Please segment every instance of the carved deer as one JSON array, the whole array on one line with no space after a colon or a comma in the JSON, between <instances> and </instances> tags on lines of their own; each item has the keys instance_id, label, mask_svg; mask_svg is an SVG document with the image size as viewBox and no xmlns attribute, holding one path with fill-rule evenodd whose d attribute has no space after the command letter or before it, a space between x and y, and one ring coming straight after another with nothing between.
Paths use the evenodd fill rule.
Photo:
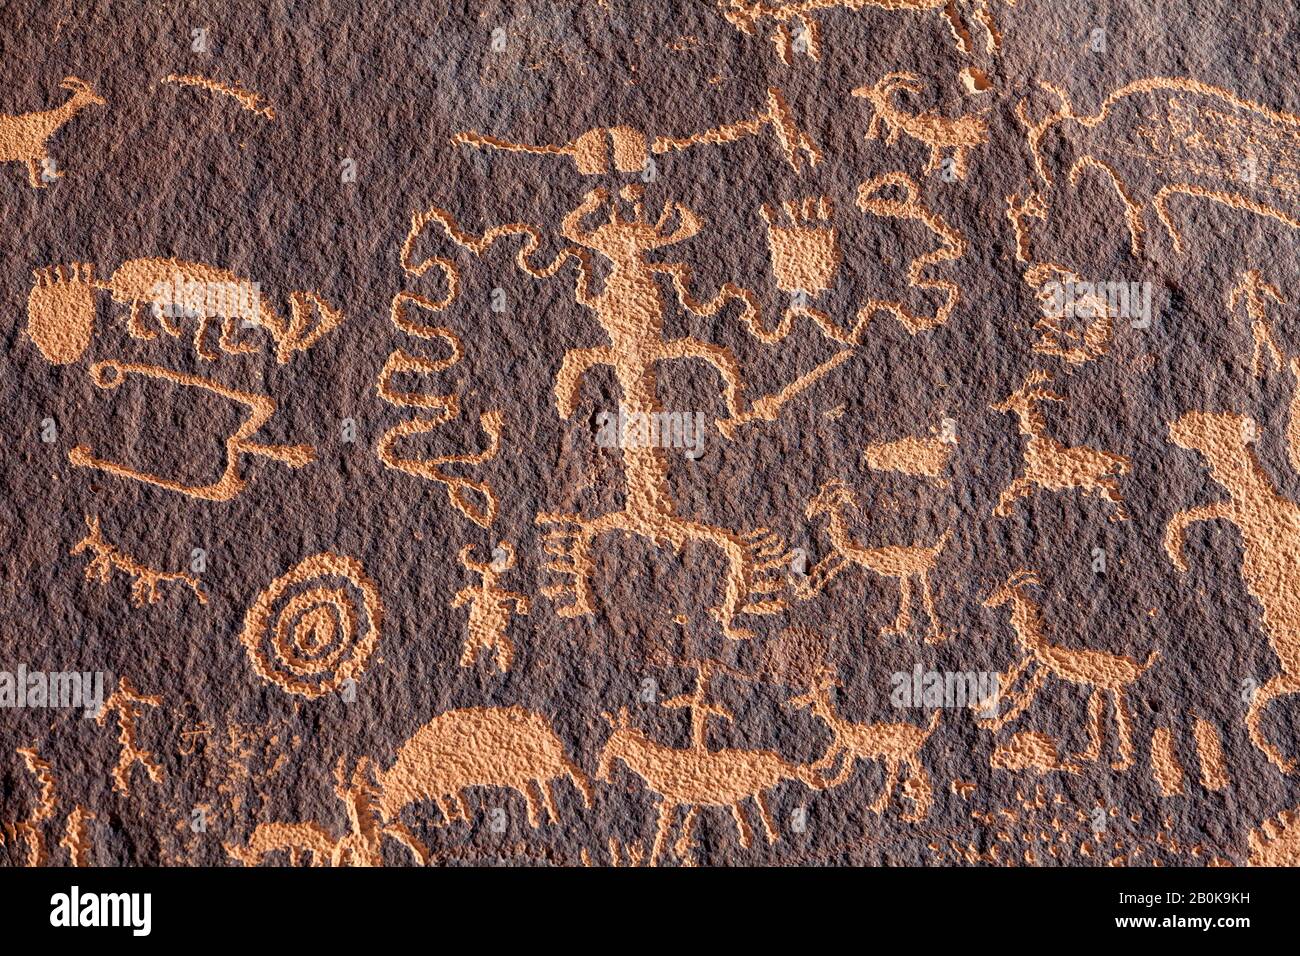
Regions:
<instances>
[{"instance_id":1,"label":"carved deer","mask_svg":"<svg viewBox=\"0 0 1300 956\"><path fill-rule=\"evenodd\" d=\"M1001 492L994 514L1001 517L1009 515L1016 500L1038 490L1061 491L1073 488L1102 498L1117 506L1111 520L1125 520L1127 516L1116 477L1130 473L1131 465L1126 457L1082 446L1067 446L1046 435L1047 422L1034 403L1042 401L1065 402L1064 397L1042 386L1052 379L1047 372L1035 371L1030 374L1022 385L1003 401L989 406L992 411L1015 413L1019 423L1019 432L1030 438L1023 454L1023 473Z\"/></svg>"},{"instance_id":2,"label":"carved deer","mask_svg":"<svg viewBox=\"0 0 1300 956\"><path fill-rule=\"evenodd\" d=\"M873 109L866 137L872 139L880 137L882 124L886 130L886 143L893 146L903 133L929 147L930 152L926 173L940 170L943 149L953 149L953 171L958 180L965 177L967 151L986 142L989 136L987 121L973 113L952 120L929 110L919 114L906 112L893 104L893 95L900 90L918 94L924 89L915 73L893 72L884 76L876 84L853 89L852 96L867 99Z\"/></svg>"},{"instance_id":3,"label":"carved deer","mask_svg":"<svg viewBox=\"0 0 1300 956\"><path fill-rule=\"evenodd\" d=\"M808 505L805 515L811 519L823 515L828 516L828 530L833 552L816 564L796 592L804 601L816 594L849 565L859 565L878 575L897 579L901 589L898 614L893 625L881 632L887 635L905 633L911 625L912 582L914 578L919 582L923 604L930 621L930 629L925 639L926 643L938 643L944 639L935 608L929 582L929 575L953 532L947 531L931 546L884 546L869 548L854 544L850 539L843 511L857 507L852 492L843 481L833 480L826 483Z\"/></svg>"},{"instance_id":4,"label":"carved deer","mask_svg":"<svg viewBox=\"0 0 1300 956\"><path fill-rule=\"evenodd\" d=\"M796 710L807 709L830 728L834 737L824 756L811 766L818 772L829 770L842 759L841 770L825 784L829 787L839 786L849 778L859 760L881 760L885 768L884 789L869 808L873 813L883 813L905 767L907 773L903 780L903 790L914 802L914 811L901 815L904 821L917 822L926 818L932 805L933 787L918 753L937 727L941 713L936 709L925 727L906 723L856 724L837 715L831 696L831 689L841 685L829 672L823 672L808 692L789 699L784 706Z\"/></svg>"},{"instance_id":5,"label":"carved deer","mask_svg":"<svg viewBox=\"0 0 1300 956\"><path fill-rule=\"evenodd\" d=\"M1048 643L1040 609L1024 589L1040 585L1035 574L1021 570L1015 573L983 603L986 608L996 608L1011 604L1011 620L1017 641L1028 655L1007 674L999 686L1009 688L1032 665L1036 665L1025 687L1014 696L1012 706L989 720L989 727L995 731L1014 719L1032 704L1047 675L1092 690L1088 705L1089 748L1077 758L1087 762L1099 759L1102 745L1103 693L1112 701L1119 738L1120 760L1111 764L1115 770L1126 770L1133 762L1133 751L1129 719L1123 697L1125 690L1146 672L1159 656L1159 649L1153 650L1143 664L1130 657L1094 650L1068 648Z\"/></svg>"}]
</instances>

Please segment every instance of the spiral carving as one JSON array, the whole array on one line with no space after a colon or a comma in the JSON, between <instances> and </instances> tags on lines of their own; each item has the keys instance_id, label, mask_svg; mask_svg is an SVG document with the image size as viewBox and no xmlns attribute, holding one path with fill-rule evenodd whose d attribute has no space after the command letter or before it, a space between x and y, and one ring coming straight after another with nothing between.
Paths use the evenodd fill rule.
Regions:
<instances>
[{"instance_id":1,"label":"spiral carving","mask_svg":"<svg viewBox=\"0 0 1300 956\"><path fill-rule=\"evenodd\" d=\"M248 611L241 637L257 674L288 692L315 699L336 689L347 680L362 674L378 641L383 614L379 591L357 560L327 552L306 559L266 587Z\"/></svg>"}]
</instances>

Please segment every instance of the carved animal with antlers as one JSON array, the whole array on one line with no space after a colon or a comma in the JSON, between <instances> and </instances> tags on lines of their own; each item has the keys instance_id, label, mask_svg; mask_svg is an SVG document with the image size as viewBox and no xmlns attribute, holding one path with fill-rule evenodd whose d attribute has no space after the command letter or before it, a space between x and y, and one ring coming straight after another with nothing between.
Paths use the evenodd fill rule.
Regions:
<instances>
[{"instance_id":1,"label":"carved animal with antlers","mask_svg":"<svg viewBox=\"0 0 1300 956\"><path fill-rule=\"evenodd\" d=\"M883 124L886 144L895 145L902 133L929 147L930 155L925 171L933 174L941 168L944 149L952 149L952 171L957 179L965 179L967 151L987 142L989 135L987 122L976 113L951 119L929 110L922 113L910 113L893 105L893 95L900 90L919 95L924 90L919 77L906 72L893 72L884 76L875 85L855 88L851 95L868 100L873 110L867 134L868 139L879 138Z\"/></svg>"},{"instance_id":2,"label":"carved animal with antlers","mask_svg":"<svg viewBox=\"0 0 1300 956\"><path fill-rule=\"evenodd\" d=\"M1046 435L1047 422L1036 406L1039 401L1064 402L1066 398L1042 386L1051 380L1050 373L1035 371L1028 376L1023 384L1003 401L989 406L992 411L1015 413L1019 423L1019 432L1030 439L1023 452L1023 471L1000 495L994 514L1000 517L1009 515L1016 500L1038 489L1053 491L1077 489L1102 498L1116 506L1111 520L1126 520L1127 516L1117 478L1130 472L1131 465L1127 457L1083 446L1068 446Z\"/></svg>"},{"instance_id":3,"label":"carved animal with antlers","mask_svg":"<svg viewBox=\"0 0 1300 956\"><path fill-rule=\"evenodd\" d=\"M642 731L630 725L627 708L621 708L616 716L602 715L614 730L599 758L597 780L609 782L615 761L621 761L660 798L655 839L650 856L652 866L661 854L679 807L688 808L680 836L673 846L677 856L685 859L695 819L701 807L725 807L731 810L742 847L750 847L753 832L740 807L747 798L753 801L768 842L775 843L779 837L763 795L784 781L796 781L816 790L824 786L810 767L789 763L775 752L730 749L710 750L702 746L681 749L668 747L646 737ZM729 716L719 708L708 708L708 714Z\"/></svg>"},{"instance_id":4,"label":"carved animal with antlers","mask_svg":"<svg viewBox=\"0 0 1300 956\"><path fill-rule=\"evenodd\" d=\"M349 823L348 832L336 839L325 827L315 821L259 823L244 848L226 844L227 854L245 866L258 866L270 853L287 852L290 866L297 866L304 856L309 857L311 866L382 866L381 842L385 836L391 837L407 848L422 865L429 861L429 851L399 820L381 824L376 803L378 796L373 783L367 779L362 765L355 767L350 784L343 769L344 762L341 757L335 769L335 794L344 803Z\"/></svg>"}]
</instances>

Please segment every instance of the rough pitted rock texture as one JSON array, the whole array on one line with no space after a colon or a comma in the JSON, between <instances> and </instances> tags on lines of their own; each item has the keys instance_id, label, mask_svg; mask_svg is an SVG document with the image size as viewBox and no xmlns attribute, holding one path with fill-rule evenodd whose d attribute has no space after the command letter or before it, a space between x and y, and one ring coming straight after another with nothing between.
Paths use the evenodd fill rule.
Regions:
<instances>
[{"instance_id":1,"label":"rough pitted rock texture","mask_svg":"<svg viewBox=\"0 0 1300 956\"><path fill-rule=\"evenodd\" d=\"M969 2L901 4L579 1L8 5L0 17L0 182L6 451L0 458L0 832L6 864L128 865L274 863L1071 865L1295 862L1300 710L1300 432L1295 433L1300 163L1295 12L1282 4ZM69 672L102 675L102 710L74 695Z\"/></svg>"}]
</instances>

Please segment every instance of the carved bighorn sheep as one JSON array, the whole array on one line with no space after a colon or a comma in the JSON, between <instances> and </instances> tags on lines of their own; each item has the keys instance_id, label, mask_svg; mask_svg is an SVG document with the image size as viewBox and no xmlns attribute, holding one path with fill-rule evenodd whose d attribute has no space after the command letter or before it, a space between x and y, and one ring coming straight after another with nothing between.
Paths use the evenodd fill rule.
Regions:
<instances>
[{"instance_id":1,"label":"carved bighorn sheep","mask_svg":"<svg viewBox=\"0 0 1300 956\"><path fill-rule=\"evenodd\" d=\"M53 168L48 156L48 141L63 125L88 106L105 104L105 100L98 96L86 82L74 76L63 78L60 87L73 93L64 103L53 109L17 115L0 115L0 162L13 161L24 162L27 166L30 186L43 189L50 180L63 177L63 172Z\"/></svg>"}]
</instances>

